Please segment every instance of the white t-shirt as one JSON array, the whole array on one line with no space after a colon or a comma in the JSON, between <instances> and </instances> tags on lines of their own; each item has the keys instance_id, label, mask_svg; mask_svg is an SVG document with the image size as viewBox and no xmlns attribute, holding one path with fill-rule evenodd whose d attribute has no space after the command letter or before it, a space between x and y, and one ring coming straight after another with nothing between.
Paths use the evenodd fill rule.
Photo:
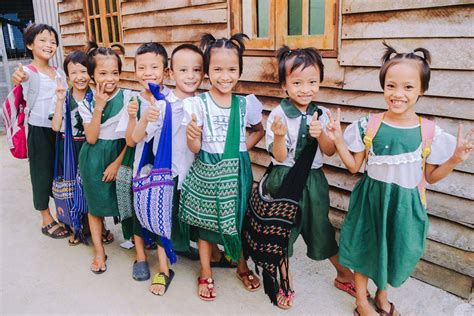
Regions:
<instances>
[{"instance_id":1,"label":"white t-shirt","mask_svg":"<svg viewBox=\"0 0 474 316\"><path fill-rule=\"evenodd\" d=\"M38 74L40 81L39 85L40 87L38 95L36 101L33 105L28 105L31 109L28 120L28 124L35 126L51 128L52 124L49 118L49 112L50 106L53 102L53 97L55 96L57 87L56 80L51 78L45 74L38 72ZM28 80L21 83L23 90L23 97L27 101L28 91L32 78L32 71L26 66L22 68L28 73ZM57 70L56 69L57 76L62 77L64 81L64 86L67 87L67 82L64 74Z\"/></svg>"},{"instance_id":2,"label":"white t-shirt","mask_svg":"<svg viewBox=\"0 0 474 316\"><path fill-rule=\"evenodd\" d=\"M201 149L209 153L215 153L222 154L224 150L230 114L231 109L222 107L213 100L209 92L206 93L207 104L204 104L203 100L198 96L188 98L183 100L184 114L182 124L187 126L192 118L192 114L196 115L198 126L203 126L202 140ZM255 102L250 106L246 98L238 96L244 111L240 121L240 151L243 152L247 151L246 144L246 128L247 124L256 125L262 121L262 108L261 103Z\"/></svg>"},{"instance_id":3,"label":"white t-shirt","mask_svg":"<svg viewBox=\"0 0 474 316\"><path fill-rule=\"evenodd\" d=\"M273 145L274 139L274 135L271 129L271 125L274 123L275 116L279 116L281 118L281 122L286 126L288 131L285 137L285 142L288 152L285 161L279 162L272 158L273 165L282 165L292 167L295 163L295 153L297 145L299 128L302 116L295 118L290 118L286 116L281 106L280 105L273 109L268 118L266 125L266 144L268 152L271 153L271 148ZM323 155L318 145L318 148L311 167L313 169L317 169L323 166ZM326 127L329 122L329 119L327 115L328 109L319 105L318 108L322 110L322 115L318 118L325 132L326 131ZM307 125L309 126L312 120L312 116L308 115L307 118Z\"/></svg>"}]
</instances>

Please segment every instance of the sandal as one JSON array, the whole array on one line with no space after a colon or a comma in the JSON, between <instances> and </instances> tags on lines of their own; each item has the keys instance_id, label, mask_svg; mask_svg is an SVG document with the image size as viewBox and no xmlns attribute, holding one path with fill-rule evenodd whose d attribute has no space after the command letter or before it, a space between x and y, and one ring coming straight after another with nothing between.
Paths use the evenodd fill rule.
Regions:
<instances>
[{"instance_id":1,"label":"sandal","mask_svg":"<svg viewBox=\"0 0 474 316\"><path fill-rule=\"evenodd\" d=\"M193 261L197 261L200 259L198 249L195 248L190 246L188 251L175 251L176 254L183 257L187 258ZM212 266L212 261L211 263L211 268Z\"/></svg>"},{"instance_id":2,"label":"sandal","mask_svg":"<svg viewBox=\"0 0 474 316\"><path fill-rule=\"evenodd\" d=\"M375 306L376 312L378 313L382 316L393 316L395 312L395 305L391 302L389 302L390 306L390 308L389 312L388 312L381 308L376 304L374 304ZM399 312L398 314L401 316L401 315Z\"/></svg>"},{"instance_id":3,"label":"sandal","mask_svg":"<svg viewBox=\"0 0 474 316\"><path fill-rule=\"evenodd\" d=\"M153 276L152 283L151 285L161 285L165 287L164 293L161 295L157 293L150 291L152 294L161 296L165 294L174 277L175 273L172 269L169 269L169 276L162 272L158 273Z\"/></svg>"},{"instance_id":4,"label":"sandal","mask_svg":"<svg viewBox=\"0 0 474 316\"><path fill-rule=\"evenodd\" d=\"M112 243L114 241L114 237L110 230L105 230L102 234L102 240L103 244L107 245L108 244Z\"/></svg>"},{"instance_id":5,"label":"sandal","mask_svg":"<svg viewBox=\"0 0 474 316\"><path fill-rule=\"evenodd\" d=\"M211 267L218 268L236 268L237 266L238 265L234 263L229 256L226 256L225 253L221 251L221 256L219 261L214 261L214 263L211 259Z\"/></svg>"},{"instance_id":6,"label":"sandal","mask_svg":"<svg viewBox=\"0 0 474 316\"><path fill-rule=\"evenodd\" d=\"M67 231L67 229L60 225L54 220L51 223L41 228L41 232L45 235L54 239L62 239L67 237L71 234ZM54 231L50 233L49 230L56 226L58 226ZM63 232L67 232L66 234Z\"/></svg>"},{"instance_id":7,"label":"sandal","mask_svg":"<svg viewBox=\"0 0 474 316\"><path fill-rule=\"evenodd\" d=\"M280 308L286 310L290 309L292 306L293 301L295 297L295 291L293 290L289 290L287 295L285 293L281 287L280 287L278 292L278 296L281 297L283 297L282 296L286 298L286 303L288 304L281 304L278 302L277 305ZM277 302L278 300L278 298L277 296Z\"/></svg>"},{"instance_id":8,"label":"sandal","mask_svg":"<svg viewBox=\"0 0 474 316\"><path fill-rule=\"evenodd\" d=\"M98 270L94 270L92 267L93 265L98 266L99 266L99 264L95 257L93 259L91 265L91 271L95 274L101 274L105 272L106 272L107 268L106 262L107 260L107 255L105 255L104 266L104 268L99 268Z\"/></svg>"},{"instance_id":9,"label":"sandal","mask_svg":"<svg viewBox=\"0 0 474 316\"><path fill-rule=\"evenodd\" d=\"M211 277L207 278L202 278L198 277L198 295L201 300L208 301L213 301L216 299L216 295L215 290L214 281ZM205 296L200 294L199 291L199 285L206 285L209 292L209 296Z\"/></svg>"},{"instance_id":10,"label":"sandal","mask_svg":"<svg viewBox=\"0 0 474 316\"><path fill-rule=\"evenodd\" d=\"M356 290L355 283L353 282L342 282L338 280L337 279L334 279L334 286L340 290L345 292L356 298ZM371 293L367 292L367 297L370 298L370 294Z\"/></svg>"},{"instance_id":11,"label":"sandal","mask_svg":"<svg viewBox=\"0 0 474 316\"><path fill-rule=\"evenodd\" d=\"M80 239L76 238L77 237L73 234L72 236L75 238L71 240L70 238L68 241L68 245L71 246L76 246L80 244L81 244L81 243Z\"/></svg>"},{"instance_id":12,"label":"sandal","mask_svg":"<svg viewBox=\"0 0 474 316\"><path fill-rule=\"evenodd\" d=\"M133 265L132 272L132 276L134 280L139 281L144 281L149 279L150 277L150 273L149 266L147 261L141 261L139 262L135 261Z\"/></svg>"},{"instance_id":13,"label":"sandal","mask_svg":"<svg viewBox=\"0 0 474 316\"><path fill-rule=\"evenodd\" d=\"M259 282L257 286L254 285L252 281L256 279L256 277L253 271L249 270L241 273L237 272L237 277L242 283L245 289L251 292L253 292L257 290L261 287L261 283ZM244 278L246 278L250 284L251 288L250 288L247 286L245 284Z\"/></svg>"}]
</instances>

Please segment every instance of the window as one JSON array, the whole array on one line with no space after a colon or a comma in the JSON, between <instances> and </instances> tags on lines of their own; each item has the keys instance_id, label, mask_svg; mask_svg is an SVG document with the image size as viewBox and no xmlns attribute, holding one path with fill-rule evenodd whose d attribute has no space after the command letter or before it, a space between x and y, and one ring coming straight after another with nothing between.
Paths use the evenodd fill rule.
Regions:
<instances>
[{"instance_id":1,"label":"window","mask_svg":"<svg viewBox=\"0 0 474 316\"><path fill-rule=\"evenodd\" d=\"M119 12L119 6L120 0L85 0L85 5L88 35L98 43L108 47L113 44L121 43L122 34L120 17Z\"/></svg>"},{"instance_id":2,"label":"window","mask_svg":"<svg viewBox=\"0 0 474 316\"><path fill-rule=\"evenodd\" d=\"M338 17L337 12L337 0L232 0L231 25L233 33L238 32L245 32L251 39L247 45L249 49L260 50L274 50L285 44L291 47L315 47L323 51L336 51L336 25Z\"/></svg>"}]
</instances>

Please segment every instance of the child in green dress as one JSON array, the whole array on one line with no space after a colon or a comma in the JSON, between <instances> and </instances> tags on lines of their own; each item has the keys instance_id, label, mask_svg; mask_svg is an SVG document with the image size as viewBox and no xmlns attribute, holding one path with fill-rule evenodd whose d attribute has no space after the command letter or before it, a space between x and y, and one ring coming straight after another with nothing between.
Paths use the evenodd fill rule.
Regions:
<instances>
[{"instance_id":1,"label":"child in green dress","mask_svg":"<svg viewBox=\"0 0 474 316\"><path fill-rule=\"evenodd\" d=\"M329 187L325 176L321 168L323 164L323 154L330 156L335 153L334 143L329 138L324 130L329 120L327 115L329 111L313 102L319 90L320 84L324 77L324 67L321 56L315 48L308 48L291 50L285 45L278 51L279 81L289 98L282 100L279 106L272 110L267 121L266 144L274 166L267 179L265 185L270 195L276 195L285 177L293 166L305 147L313 138L317 140L319 146L312 162L311 169L299 203L300 209L296 216L295 225L290 234L288 254L292 256L294 243L301 234L307 246L307 256L314 260L320 260L329 259L337 271L337 275L334 281L336 287L354 295L353 275L350 270L340 265L337 260L338 246L335 237L335 231L328 218L329 206ZM286 310L292 307L294 296L294 289L291 274L285 275L285 269L282 269L282 278L286 285L280 284L280 290L277 297L278 307ZM318 117L317 113L319 108L322 112L322 116ZM289 285L288 294L282 289Z\"/></svg>"},{"instance_id":2,"label":"child in green dress","mask_svg":"<svg viewBox=\"0 0 474 316\"><path fill-rule=\"evenodd\" d=\"M348 126L343 134L340 122L340 112L338 108L336 120L332 119L327 128L328 135L335 143L338 154L350 172L357 173L365 160L367 169L356 185L351 195L348 214L345 219L340 238L340 263L355 270L356 296L356 309L354 314L367 315L399 315L393 303L388 301L386 288L388 284L398 288L409 276L424 252L426 235L428 230L428 218L426 212L424 181L434 183L444 178L460 163L468 158L474 145L472 138L473 129L463 138L461 125L458 131L458 139L444 131L432 122L421 118L415 112L414 107L417 101L428 88L430 76L430 53L425 49L419 48L409 53L399 53L387 44L380 75L380 83L384 91L384 98L388 108L386 112L362 118ZM368 278L374 281L378 289L375 296L375 311L366 298Z\"/></svg>"},{"instance_id":3,"label":"child in green dress","mask_svg":"<svg viewBox=\"0 0 474 316\"><path fill-rule=\"evenodd\" d=\"M118 55L111 48L98 48L96 43L91 43L88 53L88 74L96 84L96 92L91 103L86 100L80 103L79 108L80 114L83 120L86 142L83 146L79 155L79 167L89 211L88 218L95 252L90 268L93 273L102 273L106 271L106 256L102 238L103 234L102 217L119 216L115 184L115 179L125 151L124 134L115 132L122 112L127 108L123 105L129 103L131 91L118 88L119 77L122 64Z\"/></svg>"}]
</instances>

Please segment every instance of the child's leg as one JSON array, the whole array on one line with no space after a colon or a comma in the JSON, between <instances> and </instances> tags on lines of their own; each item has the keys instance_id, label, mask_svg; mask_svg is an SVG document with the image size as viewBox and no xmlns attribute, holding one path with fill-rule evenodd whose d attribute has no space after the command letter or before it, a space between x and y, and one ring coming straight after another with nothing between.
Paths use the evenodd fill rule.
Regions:
<instances>
[{"instance_id":1,"label":"child's leg","mask_svg":"<svg viewBox=\"0 0 474 316\"><path fill-rule=\"evenodd\" d=\"M379 314L383 314L384 311L388 316L388 314L396 316L401 314L396 310L394 306L388 299L388 294L387 290L385 290L377 289L376 295L374 300L377 311ZM393 308L393 314L390 313L392 308Z\"/></svg>"},{"instance_id":2,"label":"child's leg","mask_svg":"<svg viewBox=\"0 0 474 316\"><path fill-rule=\"evenodd\" d=\"M147 260L145 252L145 245L144 241L142 237L137 235L134 235L134 239L136 254L136 261L139 262L143 262Z\"/></svg>"},{"instance_id":3,"label":"child's leg","mask_svg":"<svg viewBox=\"0 0 474 316\"><path fill-rule=\"evenodd\" d=\"M157 248L157 252L159 263L159 273L163 273L164 274L168 277L170 276L170 272L168 264L168 259L164 248L160 245L158 245ZM150 290L153 294L161 296L165 294L166 286L166 284L158 283L150 285Z\"/></svg>"},{"instance_id":4,"label":"child's leg","mask_svg":"<svg viewBox=\"0 0 474 316\"><path fill-rule=\"evenodd\" d=\"M336 279L338 282L345 283L354 282L354 276L351 270L341 265L338 260L338 254L335 255L329 258L330 261L335 268L337 272L337 276Z\"/></svg>"},{"instance_id":5,"label":"child's leg","mask_svg":"<svg viewBox=\"0 0 474 316\"><path fill-rule=\"evenodd\" d=\"M205 279L212 278L212 270L210 265L212 253L212 243L202 239L198 239L198 247L200 259L201 267L200 275L199 279ZM199 284L199 295L203 297L216 297L215 287L212 292L211 292L206 284Z\"/></svg>"},{"instance_id":6,"label":"child's leg","mask_svg":"<svg viewBox=\"0 0 474 316\"><path fill-rule=\"evenodd\" d=\"M260 281L258 277L250 270L244 257L243 252L241 252L240 260L239 260L237 268L237 273L243 284L248 290L253 291L257 290L261 286Z\"/></svg>"},{"instance_id":7,"label":"child's leg","mask_svg":"<svg viewBox=\"0 0 474 316\"><path fill-rule=\"evenodd\" d=\"M66 237L70 233L65 228L56 223L54 225L47 230L48 234L52 236L62 237ZM46 227L52 223L56 221L55 220L51 215L49 207L47 209L40 211L40 212L42 219L42 228Z\"/></svg>"},{"instance_id":8,"label":"child's leg","mask_svg":"<svg viewBox=\"0 0 474 316\"><path fill-rule=\"evenodd\" d=\"M379 315L373 308L370 304L368 300L367 293L368 277L358 272L354 272L354 278L356 286L356 310L359 314L364 316L367 315Z\"/></svg>"},{"instance_id":9,"label":"child's leg","mask_svg":"<svg viewBox=\"0 0 474 316\"><path fill-rule=\"evenodd\" d=\"M88 213L89 223L93 244L94 250L94 257L93 262L91 265L91 270L96 272L103 270L105 271L106 267L105 258L105 250L102 243L102 233L103 227L102 222L102 218Z\"/></svg>"},{"instance_id":10,"label":"child's leg","mask_svg":"<svg viewBox=\"0 0 474 316\"><path fill-rule=\"evenodd\" d=\"M289 265L289 261L287 262L282 262L281 265L281 278L287 282L286 286L290 286L288 290L292 290L291 291L288 295L282 295L282 292L283 291L279 290L279 292L277 296L277 303L279 307L283 309L287 309L291 308L293 304L294 290L292 275L291 274ZM282 284L280 284L280 290L281 289L282 289ZM288 264L288 267L286 267L286 264Z\"/></svg>"}]
</instances>

